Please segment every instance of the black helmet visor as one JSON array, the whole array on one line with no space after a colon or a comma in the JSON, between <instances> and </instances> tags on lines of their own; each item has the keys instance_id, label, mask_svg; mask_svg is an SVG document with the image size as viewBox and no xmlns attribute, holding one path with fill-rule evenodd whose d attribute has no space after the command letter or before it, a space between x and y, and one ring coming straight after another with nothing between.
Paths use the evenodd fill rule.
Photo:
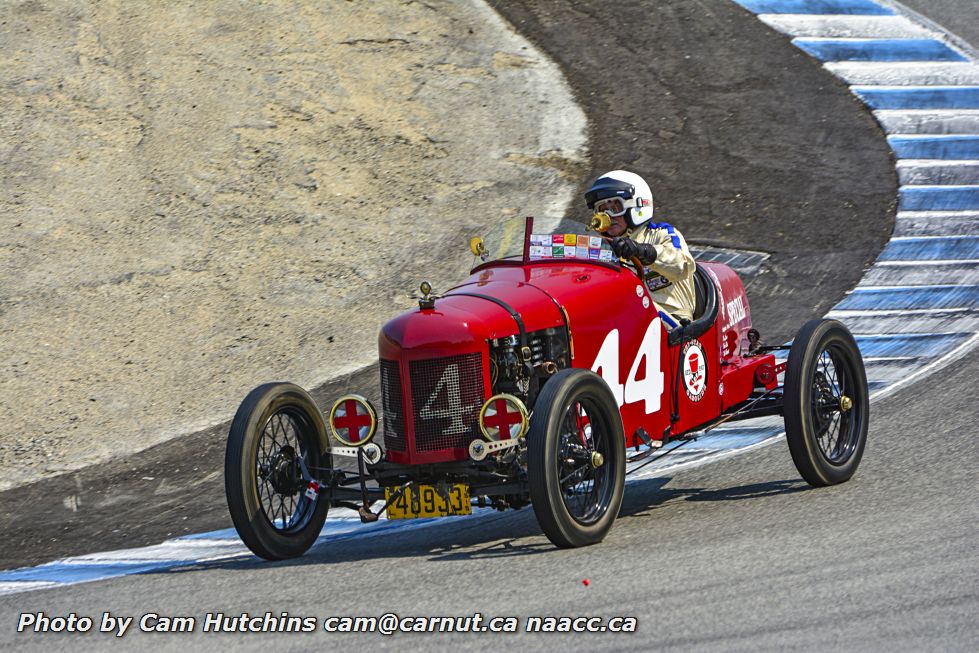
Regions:
<instances>
[{"instance_id":1,"label":"black helmet visor","mask_svg":"<svg viewBox=\"0 0 979 653\"><path fill-rule=\"evenodd\" d=\"M630 199L634 196L635 188L633 185L626 182L610 178L604 177L595 181L590 189L585 194L586 203L589 209L594 208L595 203L600 200L612 197L617 197L623 199Z\"/></svg>"}]
</instances>

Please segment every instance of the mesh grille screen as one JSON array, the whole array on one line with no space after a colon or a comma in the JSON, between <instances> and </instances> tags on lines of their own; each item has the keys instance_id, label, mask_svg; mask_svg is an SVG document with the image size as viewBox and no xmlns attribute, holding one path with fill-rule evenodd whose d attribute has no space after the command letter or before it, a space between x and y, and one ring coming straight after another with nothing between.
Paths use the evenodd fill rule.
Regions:
<instances>
[{"instance_id":1,"label":"mesh grille screen","mask_svg":"<svg viewBox=\"0 0 979 653\"><path fill-rule=\"evenodd\" d=\"M484 398L483 376L481 353L463 355L410 362L415 433L415 447L418 452L467 447L472 440L479 437L478 414Z\"/></svg>"},{"instance_id":2,"label":"mesh grille screen","mask_svg":"<svg viewBox=\"0 0 979 653\"><path fill-rule=\"evenodd\" d=\"M404 423L402 414L403 408L402 390L400 378L399 361L382 360L380 362L381 388L383 413L382 418L385 447L391 450L402 452L406 451L406 445Z\"/></svg>"}]
</instances>

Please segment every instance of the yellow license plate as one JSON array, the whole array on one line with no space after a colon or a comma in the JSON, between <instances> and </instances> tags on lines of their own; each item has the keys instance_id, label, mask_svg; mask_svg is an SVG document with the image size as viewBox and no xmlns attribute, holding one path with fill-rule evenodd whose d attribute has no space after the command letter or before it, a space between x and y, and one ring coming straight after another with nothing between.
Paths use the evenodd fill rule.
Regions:
<instances>
[{"instance_id":1,"label":"yellow license plate","mask_svg":"<svg viewBox=\"0 0 979 653\"><path fill-rule=\"evenodd\" d=\"M456 515L469 515L472 511L468 485L461 484L447 485L447 499L440 494L434 485L417 485L407 487L403 493L393 501L387 504L387 519L403 519L437 517ZM385 494L388 501L398 488L385 488Z\"/></svg>"}]
</instances>

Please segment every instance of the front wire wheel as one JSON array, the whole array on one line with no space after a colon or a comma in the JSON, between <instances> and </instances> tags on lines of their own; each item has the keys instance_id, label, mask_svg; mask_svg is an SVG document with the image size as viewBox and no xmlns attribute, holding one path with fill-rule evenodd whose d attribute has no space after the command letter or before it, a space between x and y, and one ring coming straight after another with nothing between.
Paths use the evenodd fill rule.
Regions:
<instances>
[{"instance_id":1,"label":"front wire wheel","mask_svg":"<svg viewBox=\"0 0 979 653\"><path fill-rule=\"evenodd\" d=\"M328 493L311 498L306 495L307 481L302 467L312 474L331 467L331 456L324 446L327 441L322 417L309 395L296 385L284 383L272 383L258 387L247 396L237 411L230 430L225 463L225 479L227 499L233 522L244 543L257 555L272 560L296 557L305 552L317 538L325 520L329 504Z\"/></svg>"},{"instance_id":2,"label":"front wire wheel","mask_svg":"<svg viewBox=\"0 0 979 653\"><path fill-rule=\"evenodd\" d=\"M557 547L568 548L588 545L601 541L611 527L620 507L624 490L625 446L622 424L617 405L606 383L591 371L568 369L557 373L545 385L537 399L528 434L528 473L531 498L537 518L545 534Z\"/></svg>"},{"instance_id":3,"label":"front wire wheel","mask_svg":"<svg viewBox=\"0 0 979 653\"><path fill-rule=\"evenodd\" d=\"M273 414L261 430L257 467L259 498L263 513L267 521L277 532L286 533L297 532L307 525L313 515L315 503L304 494L306 483L300 461L308 461L310 454L302 433L310 427L306 416L292 407L286 407Z\"/></svg>"},{"instance_id":4,"label":"front wire wheel","mask_svg":"<svg viewBox=\"0 0 979 653\"><path fill-rule=\"evenodd\" d=\"M793 343L787 365L784 388L784 415L787 440L793 460L802 477L812 486L825 486L845 482L856 472L865 446L869 419L869 395L863 361L855 341L845 326L835 320L813 320L803 326Z\"/></svg>"}]
</instances>

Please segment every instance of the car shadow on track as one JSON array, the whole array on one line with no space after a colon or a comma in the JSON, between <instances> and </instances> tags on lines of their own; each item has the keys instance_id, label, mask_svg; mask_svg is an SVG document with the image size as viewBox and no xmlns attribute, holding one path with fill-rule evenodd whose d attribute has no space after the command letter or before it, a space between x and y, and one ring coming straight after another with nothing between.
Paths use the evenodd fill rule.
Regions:
<instances>
[{"instance_id":1,"label":"car shadow on track","mask_svg":"<svg viewBox=\"0 0 979 653\"><path fill-rule=\"evenodd\" d=\"M720 489L688 488L680 488L664 487L673 477L662 477L632 481L627 488L618 518L646 516L650 510L662 508L671 503L678 501L700 502L705 501L733 501L760 498L799 492L811 489L803 480L793 479L765 482Z\"/></svg>"},{"instance_id":2,"label":"car shadow on track","mask_svg":"<svg viewBox=\"0 0 979 653\"><path fill-rule=\"evenodd\" d=\"M738 501L801 492L811 489L802 479L789 479L778 481L772 481L719 489L689 488L672 488L664 487L671 478L653 478L647 480L633 481L630 485L631 492L627 491L619 513L620 517L651 508L658 508L674 500L695 501Z\"/></svg>"},{"instance_id":3,"label":"car shadow on track","mask_svg":"<svg viewBox=\"0 0 979 653\"><path fill-rule=\"evenodd\" d=\"M466 518L450 518L418 528L389 528L372 532L369 527L355 536L321 541L302 557L293 560L270 562L251 557L190 564L161 571L146 572L153 574L176 574L214 569L239 570L353 563L388 558L422 558L432 562L483 560L560 552L542 534L532 508L528 506L516 511L485 513ZM676 501L738 501L805 491L809 487L801 480L780 480L721 489L683 488L667 488L672 476L631 481L627 486L619 519L638 518Z\"/></svg>"},{"instance_id":4,"label":"car shadow on track","mask_svg":"<svg viewBox=\"0 0 979 653\"><path fill-rule=\"evenodd\" d=\"M686 500L691 501L726 501L752 499L801 492L813 489L802 480L795 479L752 484L718 490L705 490L699 489L683 490L688 493Z\"/></svg>"},{"instance_id":5,"label":"car shadow on track","mask_svg":"<svg viewBox=\"0 0 979 653\"><path fill-rule=\"evenodd\" d=\"M369 527L357 536L320 541L302 557L283 561L265 561L253 556L228 560L197 563L149 573L170 574L200 571L210 569L240 570L315 565L331 565L391 559L417 558L438 561L474 560L538 554L556 550L542 534L531 506L519 510L485 514L461 518L446 518L440 522L418 528L386 529L372 532Z\"/></svg>"}]
</instances>

